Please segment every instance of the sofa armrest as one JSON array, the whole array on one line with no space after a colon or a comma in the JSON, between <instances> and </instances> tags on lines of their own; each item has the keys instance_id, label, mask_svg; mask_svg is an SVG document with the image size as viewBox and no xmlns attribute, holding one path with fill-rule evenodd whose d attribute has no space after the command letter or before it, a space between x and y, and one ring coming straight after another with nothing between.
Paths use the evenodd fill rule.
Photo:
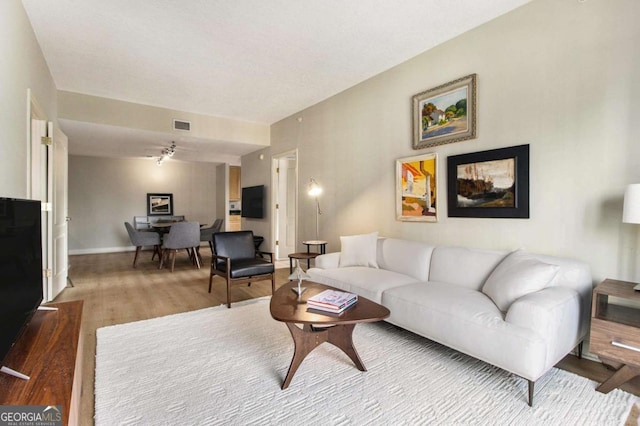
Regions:
<instances>
[{"instance_id":1,"label":"sofa armrest","mask_svg":"<svg viewBox=\"0 0 640 426\"><path fill-rule=\"evenodd\" d=\"M576 291L563 287L549 287L540 291L523 296L514 302L509 308L505 318L506 322L526 328L534 331L548 342L547 351L547 363L553 365L572 350L584 337L586 328L581 323L581 297Z\"/></svg>"},{"instance_id":2,"label":"sofa armrest","mask_svg":"<svg viewBox=\"0 0 640 426\"><path fill-rule=\"evenodd\" d=\"M339 267L340 256L340 252L333 252L335 253L330 253L318 256L315 259L315 268L322 269L334 269Z\"/></svg>"}]
</instances>

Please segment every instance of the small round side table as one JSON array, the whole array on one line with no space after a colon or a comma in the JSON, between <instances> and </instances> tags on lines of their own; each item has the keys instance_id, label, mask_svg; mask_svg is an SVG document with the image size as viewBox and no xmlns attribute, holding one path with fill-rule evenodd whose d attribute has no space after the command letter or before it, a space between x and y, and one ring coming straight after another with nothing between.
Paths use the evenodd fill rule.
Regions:
<instances>
[{"instance_id":1,"label":"small round side table","mask_svg":"<svg viewBox=\"0 0 640 426\"><path fill-rule=\"evenodd\" d=\"M307 246L307 253L310 253L310 246L317 246L321 249L319 254L326 254L326 249L327 241L321 240L309 240L307 241L303 241L303 244Z\"/></svg>"},{"instance_id":2,"label":"small round side table","mask_svg":"<svg viewBox=\"0 0 640 426\"><path fill-rule=\"evenodd\" d=\"M290 265L290 274L294 273L293 272L293 259L303 260L307 259L307 269L309 269L310 265L310 260L313 259L319 255L319 253L312 253L299 252L295 253L292 253L288 254Z\"/></svg>"}]
</instances>

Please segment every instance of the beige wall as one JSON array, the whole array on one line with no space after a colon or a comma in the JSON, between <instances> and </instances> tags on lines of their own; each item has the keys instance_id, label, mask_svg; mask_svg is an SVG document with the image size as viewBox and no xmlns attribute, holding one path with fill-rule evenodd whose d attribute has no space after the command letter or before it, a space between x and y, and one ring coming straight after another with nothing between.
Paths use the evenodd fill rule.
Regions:
<instances>
[{"instance_id":1,"label":"beige wall","mask_svg":"<svg viewBox=\"0 0 640 426\"><path fill-rule=\"evenodd\" d=\"M216 168L214 164L170 161L158 167L154 161L141 159L119 159L77 156L69 156L69 214L72 218L69 229L69 248L71 254L95 252L108 252L128 249L131 245L124 226L125 221L132 222L135 215L147 215L146 193L173 193L174 215L185 215L187 219L211 225L215 219L217 210L216 201L217 188Z\"/></svg>"},{"instance_id":2,"label":"beige wall","mask_svg":"<svg viewBox=\"0 0 640 426\"><path fill-rule=\"evenodd\" d=\"M0 144L2 155L0 155L0 196L26 198L28 194L27 187L27 166L28 162L27 139L28 120L27 115L27 89L31 90L32 94L50 121L56 121L56 88L21 2L17 0L1 0L0 5L0 66Z\"/></svg>"},{"instance_id":3,"label":"beige wall","mask_svg":"<svg viewBox=\"0 0 640 426\"><path fill-rule=\"evenodd\" d=\"M591 264L595 281L608 277L639 280L638 227L621 223L622 195L626 184L640 181L640 122L635 117L640 108L640 56L635 53L640 42L640 27L635 20L640 14L640 1L622 0L578 2L574 0L537 0L333 97L272 125L271 153L275 155L295 148L299 149L299 182L306 182L311 175L323 185L320 235L329 241L328 251L340 250L339 236L377 230L383 235L442 244L511 250L522 246L532 251L579 258ZM446 204L446 164L447 156L530 143L531 219L507 219L448 218ZM478 138L419 151L411 150L411 98L414 94L472 73L478 74ZM395 221L395 159L430 152L438 153L438 223L410 223ZM299 187L299 241L311 238L314 233L314 206ZM254 183L271 181L267 170L247 170L243 157L243 178Z\"/></svg>"},{"instance_id":4,"label":"beige wall","mask_svg":"<svg viewBox=\"0 0 640 426\"><path fill-rule=\"evenodd\" d=\"M190 121L193 129L187 134L191 137L257 145L269 146L269 126L265 124L230 119L168 109L64 91L59 91L59 116L64 119L158 132L173 133L180 135L185 134L172 129L174 119Z\"/></svg>"}]
</instances>

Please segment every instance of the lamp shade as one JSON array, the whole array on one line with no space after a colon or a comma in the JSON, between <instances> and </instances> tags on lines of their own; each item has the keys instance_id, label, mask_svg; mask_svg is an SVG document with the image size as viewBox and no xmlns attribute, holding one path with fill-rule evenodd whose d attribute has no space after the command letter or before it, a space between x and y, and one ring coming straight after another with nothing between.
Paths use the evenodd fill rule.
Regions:
<instances>
[{"instance_id":1,"label":"lamp shade","mask_svg":"<svg viewBox=\"0 0 640 426\"><path fill-rule=\"evenodd\" d=\"M322 189L320 185L316 182L314 178L310 178L310 181L308 185L308 195L311 196L316 196L316 197L322 193Z\"/></svg>"},{"instance_id":2,"label":"lamp shade","mask_svg":"<svg viewBox=\"0 0 640 426\"><path fill-rule=\"evenodd\" d=\"M624 197L623 218L623 223L631 223L640 224L640 184L632 184L627 186Z\"/></svg>"}]
</instances>

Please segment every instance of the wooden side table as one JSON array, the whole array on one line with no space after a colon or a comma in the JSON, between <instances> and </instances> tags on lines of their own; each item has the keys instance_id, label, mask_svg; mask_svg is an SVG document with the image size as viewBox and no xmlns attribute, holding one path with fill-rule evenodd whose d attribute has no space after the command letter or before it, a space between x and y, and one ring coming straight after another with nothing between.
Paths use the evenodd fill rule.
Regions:
<instances>
[{"instance_id":1,"label":"wooden side table","mask_svg":"<svg viewBox=\"0 0 640 426\"><path fill-rule=\"evenodd\" d=\"M597 388L598 392L607 393L640 374L640 292L633 289L636 283L607 279L594 288L593 292L591 329L590 338L590 350L599 356L602 361L612 365L618 370ZM619 300L609 300L615 297ZM633 307L634 303L639 307Z\"/></svg>"},{"instance_id":2,"label":"wooden side table","mask_svg":"<svg viewBox=\"0 0 640 426\"><path fill-rule=\"evenodd\" d=\"M311 267L310 266L310 260L313 259L319 255L319 253L309 252L305 253L303 252L298 252L296 253L291 253L288 255L290 264L290 274L293 273L293 259L303 260L307 260L307 268Z\"/></svg>"},{"instance_id":3,"label":"wooden side table","mask_svg":"<svg viewBox=\"0 0 640 426\"><path fill-rule=\"evenodd\" d=\"M307 253L310 253L310 246L317 246L321 249L319 254L326 254L326 249L327 241L321 240L309 240L307 241L303 241L303 244L307 246Z\"/></svg>"},{"instance_id":4,"label":"wooden side table","mask_svg":"<svg viewBox=\"0 0 640 426\"><path fill-rule=\"evenodd\" d=\"M300 252L292 253L288 255L290 264L290 273L294 272L293 271L293 259L302 260L307 260L307 268L311 267L310 266L310 260L313 259L319 255L326 253L326 247L327 241L319 240L309 240L307 241L303 241L303 244L307 246L307 252ZM320 248L320 252L310 252L310 246L317 246Z\"/></svg>"}]
</instances>

